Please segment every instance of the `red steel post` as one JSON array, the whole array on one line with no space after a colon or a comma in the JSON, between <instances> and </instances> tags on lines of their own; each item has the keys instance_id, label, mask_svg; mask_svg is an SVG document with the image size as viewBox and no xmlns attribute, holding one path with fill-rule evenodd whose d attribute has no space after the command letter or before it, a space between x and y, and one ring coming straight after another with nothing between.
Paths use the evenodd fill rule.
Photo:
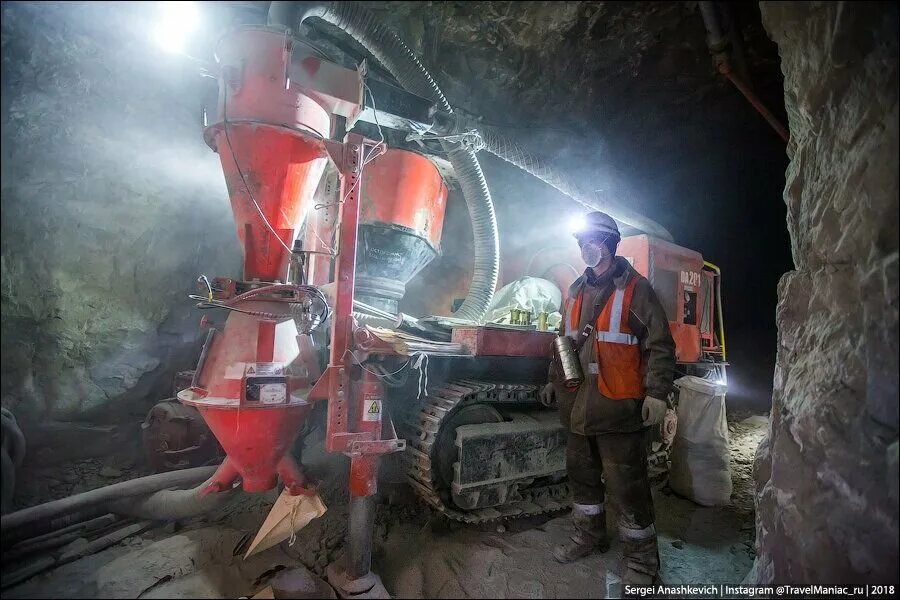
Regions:
<instances>
[{"instance_id":1,"label":"red steel post","mask_svg":"<svg viewBox=\"0 0 900 600\"><path fill-rule=\"evenodd\" d=\"M344 451L347 440L345 434L350 431L349 414L349 364L346 359L350 352L353 340L352 317L356 262L356 253L361 183L360 179L366 140L358 134L348 134L344 144L339 166L342 176L339 204L340 210L339 233L335 274L335 306L333 315L329 372L329 398L326 437L326 449L330 452Z\"/></svg>"}]
</instances>

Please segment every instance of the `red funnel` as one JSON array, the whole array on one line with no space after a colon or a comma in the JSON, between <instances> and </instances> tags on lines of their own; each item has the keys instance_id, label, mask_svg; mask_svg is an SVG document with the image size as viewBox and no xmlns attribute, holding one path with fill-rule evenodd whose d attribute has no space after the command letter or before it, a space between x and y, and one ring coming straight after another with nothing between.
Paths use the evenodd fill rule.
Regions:
<instances>
[{"instance_id":1,"label":"red funnel","mask_svg":"<svg viewBox=\"0 0 900 600\"><path fill-rule=\"evenodd\" d=\"M243 489L248 492L262 492L273 488L277 482L278 465L286 455L311 407L309 403L279 408L256 408L224 409L196 404L197 408L225 451L232 466L236 468L243 481Z\"/></svg>"},{"instance_id":2,"label":"red funnel","mask_svg":"<svg viewBox=\"0 0 900 600\"><path fill-rule=\"evenodd\" d=\"M303 224L326 163L324 149L319 141L290 130L254 123L228 123L227 132L223 126L215 135L216 148L220 157L230 197L238 234L244 253L244 280L285 281L290 254L288 248L292 247L296 230ZM269 221L267 226L260 213ZM271 229L278 235L278 240Z\"/></svg>"}]
</instances>

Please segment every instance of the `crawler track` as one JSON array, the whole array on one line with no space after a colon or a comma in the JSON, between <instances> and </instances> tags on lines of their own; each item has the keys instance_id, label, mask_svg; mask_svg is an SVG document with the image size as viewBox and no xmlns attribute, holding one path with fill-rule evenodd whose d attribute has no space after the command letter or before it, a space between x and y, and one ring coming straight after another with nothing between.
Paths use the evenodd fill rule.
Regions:
<instances>
[{"instance_id":1,"label":"crawler track","mask_svg":"<svg viewBox=\"0 0 900 600\"><path fill-rule=\"evenodd\" d=\"M502 383L461 379L452 381L434 389L419 402L418 409L403 423L402 430L408 442L405 457L407 465L407 478L418 495L427 503L450 519L466 523L478 523L513 517L522 517L554 512L568 507L569 489L566 483L538 486L522 487L512 501L499 506L468 511L459 509L452 505L448 498L447 490L443 490L437 476L437 442L442 425L462 406L475 403L498 405L514 403L538 403L539 386ZM531 480L522 480L523 485L527 485Z\"/></svg>"}]
</instances>

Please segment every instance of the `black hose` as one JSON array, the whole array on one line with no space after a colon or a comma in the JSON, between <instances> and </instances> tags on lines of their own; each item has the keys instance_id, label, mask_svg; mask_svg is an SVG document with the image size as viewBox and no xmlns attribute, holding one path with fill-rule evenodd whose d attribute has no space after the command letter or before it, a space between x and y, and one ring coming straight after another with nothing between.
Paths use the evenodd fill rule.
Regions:
<instances>
[{"instance_id":1,"label":"black hose","mask_svg":"<svg viewBox=\"0 0 900 600\"><path fill-rule=\"evenodd\" d=\"M32 522L27 528L20 527L13 531L8 532L4 531L2 538L2 545L4 549L24 540L61 531L102 516L107 513L103 507L92 507L85 510L67 514L53 519L36 522Z\"/></svg>"},{"instance_id":2,"label":"black hose","mask_svg":"<svg viewBox=\"0 0 900 600\"><path fill-rule=\"evenodd\" d=\"M24 460L26 448L25 438L20 429L12 412L5 408L0 408L0 431L3 435L0 439L0 514L7 513L12 507L15 485L15 469L21 466Z\"/></svg>"},{"instance_id":3,"label":"black hose","mask_svg":"<svg viewBox=\"0 0 900 600\"><path fill-rule=\"evenodd\" d=\"M271 2L268 22L296 29L308 18L319 18L339 28L359 43L392 75L405 90L433 101L446 113L452 113L452 108L436 83L412 51L396 33L379 23L372 13L356 2ZM464 319L480 321L486 313L494 294L499 274L499 237L492 199L480 165L473 149L440 142L454 169L468 208L473 228L475 261L473 275L468 294L455 316Z\"/></svg>"},{"instance_id":4,"label":"black hose","mask_svg":"<svg viewBox=\"0 0 900 600\"><path fill-rule=\"evenodd\" d=\"M697 3L707 31L708 35L707 41L710 48L713 52L722 52L725 45L725 39L721 28L719 22L716 10L715 3L711 1L701 1Z\"/></svg>"},{"instance_id":5,"label":"black hose","mask_svg":"<svg viewBox=\"0 0 900 600\"><path fill-rule=\"evenodd\" d=\"M113 504L117 501L137 496L148 495L170 488L176 488L195 485L210 478L219 466L209 466L182 470L152 475L115 484L21 510L0 517L0 533L4 537L12 535L20 528L99 505ZM124 503L119 507L128 505Z\"/></svg>"}]
</instances>

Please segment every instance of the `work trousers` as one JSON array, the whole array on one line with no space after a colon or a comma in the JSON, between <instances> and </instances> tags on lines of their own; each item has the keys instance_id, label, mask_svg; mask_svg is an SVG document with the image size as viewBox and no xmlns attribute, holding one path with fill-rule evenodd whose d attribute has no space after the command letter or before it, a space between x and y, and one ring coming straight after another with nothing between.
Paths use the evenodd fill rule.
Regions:
<instances>
[{"instance_id":1,"label":"work trousers","mask_svg":"<svg viewBox=\"0 0 900 600\"><path fill-rule=\"evenodd\" d=\"M569 432L567 446L567 470L576 510L584 511L591 507L603 507L607 489L611 500L617 509L618 534L623 545L626 566L651 578L657 575L659 567L653 503L647 468L648 429L635 432L623 433L609 433L587 437Z\"/></svg>"}]
</instances>

